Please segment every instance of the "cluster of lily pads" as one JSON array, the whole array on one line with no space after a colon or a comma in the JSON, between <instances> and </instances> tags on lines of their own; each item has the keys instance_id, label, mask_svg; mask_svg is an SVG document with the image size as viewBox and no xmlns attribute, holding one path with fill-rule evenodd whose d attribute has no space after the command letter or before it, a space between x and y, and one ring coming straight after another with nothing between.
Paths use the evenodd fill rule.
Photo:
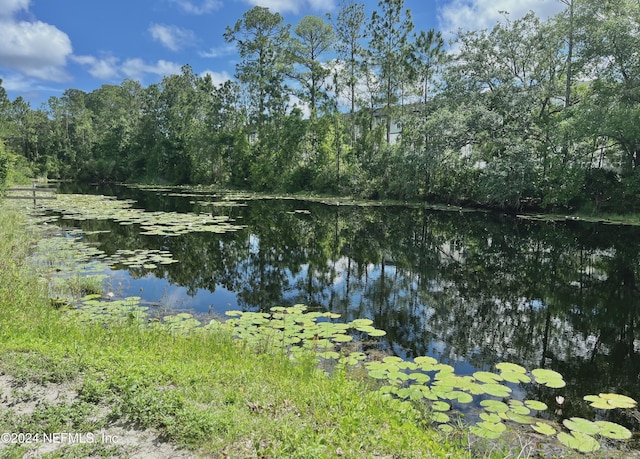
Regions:
<instances>
[{"instance_id":1,"label":"cluster of lily pads","mask_svg":"<svg viewBox=\"0 0 640 459\"><path fill-rule=\"evenodd\" d=\"M512 397L512 390L508 384L535 384L554 389L563 388L566 384L561 374L553 370L538 368L529 372L522 366L507 362L497 363L496 372L478 371L468 376L455 375L453 367L439 362L432 357L424 356L416 357L412 363L390 355L379 362L365 362L370 377L381 380L383 384L379 389L381 393L416 402L426 400L431 401L430 419L444 431L452 431L450 412L454 403L467 404L476 401L477 396L483 399L478 402L483 411L479 414L480 421L470 427L471 432L480 437L491 439L499 438L507 429L508 423L528 425L539 434L556 437L565 446L584 452L595 451L601 447L596 436L619 440L629 439L633 435L626 427L607 421L592 421L577 417L563 420L563 425L569 432L560 431L557 424L534 415L549 409L546 404L537 400L519 400ZM619 394L598 394L583 397L596 409L633 408L637 405L635 400Z\"/></svg>"},{"instance_id":2,"label":"cluster of lily pads","mask_svg":"<svg viewBox=\"0 0 640 459\"><path fill-rule=\"evenodd\" d=\"M144 249L132 250L120 249L110 255L91 244L84 242L83 237L86 233L79 229L65 230L53 226L47 237L40 239L29 261L30 265L34 271L39 272L48 281L50 296L55 299L62 299L66 302L73 301L74 292L67 291L70 283L78 284L79 278L85 282L100 283L108 276L104 273L108 268L117 269L124 266L130 269L136 268L150 270L155 269L162 265L167 265L178 262L169 251L164 250Z\"/></svg>"},{"instance_id":3,"label":"cluster of lily pads","mask_svg":"<svg viewBox=\"0 0 640 459\"><path fill-rule=\"evenodd\" d=\"M145 249L130 250L124 249L118 249L114 254L104 259L111 267L115 267L120 264L124 265L130 268L156 269L160 265L165 265L178 263L178 260L174 259L171 253L165 250Z\"/></svg>"},{"instance_id":4,"label":"cluster of lily pads","mask_svg":"<svg viewBox=\"0 0 640 459\"><path fill-rule=\"evenodd\" d=\"M266 349L279 349L284 350L294 357L309 351L315 352L318 357L325 360L339 360L345 357L340 363L349 363L363 360L367 357L362 352L352 352L345 355L338 352L341 346L354 340L354 335L360 334L372 337L383 336L387 333L372 326L373 322L368 319L357 319L348 323L336 322L332 319L338 319L341 315L331 312L308 311L306 306L298 304L290 307L272 307L269 312L253 312L229 311L225 314L231 318L223 323L213 320L208 324L206 328L218 328L222 326L232 329L235 336L253 345Z\"/></svg>"},{"instance_id":5,"label":"cluster of lily pads","mask_svg":"<svg viewBox=\"0 0 640 459\"><path fill-rule=\"evenodd\" d=\"M323 362L330 361L341 367L357 367L365 369L369 377L380 382L378 391L384 396L410 404L418 403L428 406L428 418L444 432L453 430L454 406L475 403L480 407L479 421L469 428L472 433L482 438L497 439L508 430L509 424L530 426L533 431L546 436L554 436L565 446L583 452L591 452L600 449L599 437L617 440L629 439L633 435L627 428L609 421L592 421L578 417L566 418L561 425L537 415L549 409L546 403L536 400L517 400L510 385L535 384L557 390L566 385L561 374L552 370L539 368L528 371L520 365L504 362L497 364L494 372L479 371L467 376L456 375L453 367L428 356L420 356L408 361L395 356L387 356L380 360L370 360L365 353L354 350L358 346L350 346L348 350L344 345L358 338L385 336L385 332L374 327L370 319L358 319L345 323L335 321L341 315L330 312L308 311L307 306L275 307L268 312L227 311L228 320L211 320L206 325L187 312L150 319L147 308L140 305L140 297L113 300L96 295L89 295L82 299L81 306L68 312L80 321L115 325L134 322L141 327L162 327L174 334L184 334L199 330L227 330L240 340L266 352L277 350L287 352L293 359L312 351ZM598 395L588 395L583 398L594 408L604 410L636 407L636 401L624 395L602 393Z\"/></svg>"},{"instance_id":6,"label":"cluster of lily pads","mask_svg":"<svg viewBox=\"0 0 640 459\"><path fill-rule=\"evenodd\" d=\"M115 327L127 324L137 326L141 328L163 328L174 334L186 334L196 329L202 329L202 322L194 318L192 314L183 312L161 316L159 311L152 313L148 307L141 303L141 298L137 296L128 297L119 299L111 295L91 294L80 299L76 307L69 308L66 312L70 318L84 324L98 324L108 327Z\"/></svg>"},{"instance_id":7,"label":"cluster of lily pads","mask_svg":"<svg viewBox=\"0 0 640 459\"><path fill-rule=\"evenodd\" d=\"M226 314L232 318L223 324L214 320L204 328L231 327L237 337L256 345L284 350L294 357L310 349L321 359L335 360L338 365L364 367L369 377L380 381L379 392L384 395L410 403L427 403L429 407L429 418L444 432L453 430L451 413L455 404L463 405L475 402L480 406L479 422L469 428L472 433L482 438L496 439L506 432L509 424L528 425L533 431L546 436L554 436L564 445L582 452L590 452L601 448L597 437L619 440L629 439L633 434L626 428L610 421L592 421L577 417L563 420L562 426L536 415L548 410L547 404L537 400L519 400L513 397L511 385L534 384L552 389L564 388L566 384L561 374L553 370L538 368L528 371L522 366L507 362L497 363L495 372L479 371L467 376L456 375L453 367L428 356L420 356L408 362L397 356L387 356L379 361L371 361L364 353L357 351L347 352L341 345L354 339L348 331L370 336L383 336L386 332L375 328L369 319L359 319L346 323L333 322L341 316L330 312L310 312L301 304L289 308L281 307L272 308L269 312L252 312L230 311ZM623 395L602 393L598 395L588 395L583 398L598 409L635 408L636 401Z\"/></svg>"},{"instance_id":8,"label":"cluster of lily pads","mask_svg":"<svg viewBox=\"0 0 640 459\"><path fill-rule=\"evenodd\" d=\"M135 323L145 327L149 321L148 308L144 306L140 305L140 297L130 297L122 299L114 299L97 294L92 294L82 298L78 307L69 309L66 313L73 319L79 322L89 324L99 323L112 326L124 325L126 323Z\"/></svg>"},{"instance_id":9,"label":"cluster of lily pads","mask_svg":"<svg viewBox=\"0 0 640 459\"><path fill-rule=\"evenodd\" d=\"M203 232L222 233L241 230L245 226L233 224L232 219L227 216L221 215L169 212L149 212L132 207L135 201L127 200L120 200L110 197L98 195L60 194L56 200L46 204L48 210L59 213L66 218L76 220L113 220L122 225L129 225L138 224L141 228L141 235L174 236L194 232Z\"/></svg>"}]
</instances>

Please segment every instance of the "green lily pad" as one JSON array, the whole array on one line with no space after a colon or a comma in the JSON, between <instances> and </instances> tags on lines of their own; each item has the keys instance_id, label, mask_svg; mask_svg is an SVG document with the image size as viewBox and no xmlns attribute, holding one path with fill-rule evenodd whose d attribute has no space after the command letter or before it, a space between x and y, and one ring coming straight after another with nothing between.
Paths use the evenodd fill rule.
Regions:
<instances>
[{"instance_id":1,"label":"green lily pad","mask_svg":"<svg viewBox=\"0 0 640 459\"><path fill-rule=\"evenodd\" d=\"M437 363L437 364L433 366L433 370L439 372L436 378L439 379L446 377L446 375L455 373L455 369L450 365L441 363Z\"/></svg>"},{"instance_id":2,"label":"green lily pad","mask_svg":"<svg viewBox=\"0 0 640 459\"><path fill-rule=\"evenodd\" d=\"M510 410L503 414L505 414L507 419L508 419L517 423L522 424L534 424L537 420L537 419L531 416L516 413Z\"/></svg>"},{"instance_id":3,"label":"green lily pad","mask_svg":"<svg viewBox=\"0 0 640 459\"><path fill-rule=\"evenodd\" d=\"M338 343L344 343L349 342L353 340L353 336L344 334L339 334L331 337L331 340Z\"/></svg>"},{"instance_id":4,"label":"green lily pad","mask_svg":"<svg viewBox=\"0 0 640 459\"><path fill-rule=\"evenodd\" d=\"M505 381L510 382L515 384L520 383L528 383L532 381L529 376L523 373L512 371L502 371L501 376Z\"/></svg>"},{"instance_id":5,"label":"green lily pad","mask_svg":"<svg viewBox=\"0 0 640 459\"><path fill-rule=\"evenodd\" d=\"M502 372L509 372L522 373L522 374L526 373L526 369L523 367L519 365L507 362L501 362L496 365L496 369L500 370Z\"/></svg>"},{"instance_id":6,"label":"green lily pad","mask_svg":"<svg viewBox=\"0 0 640 459\"><path fill-rule=\"evenodd\" d=\"M529 408L529 409L537 411L543 411L548 409L548 407L545 403L535 400L525 400L523 404Z\"/></svg>"},{"instance_id":7,"label":"green lily pad","mask_svg":"<svg viewBox=\"0 0 640 459\"><path fill-rule=\"evenodd\" d=\"M388 375L388 371L386 369L384 370L379 369L375 370L369 370L368 375L369 377L382 380L387 379Z\"/></svg>"},{"instance_id":8,"label":"green lily pad","mask_svg":"<svg viewBox=\"0 0 640 459\"><path fill-rule=\"evenodd\" d=\"M378 329L373 329L375 330L369 331L368 330L367 334L372 337L379 337L384 336L386 335L386 331Z\"/></svg>"},{"instance_id":9,"label":"green lily pad","mask_svg":"<svg viewBox=\"0 0 640 459\"><path fill-rule=\"evenodd\" d=\"M404 381L408 380L408 376L407 374L400 371L388 371L387 376L387 378L391 381Z\"/></svg>"},{"instance_id":10,"label":"green lily pad","mask_svg":"<svg viewBox=\"0 0 640 459\"><path fill-rule=\"evenodd\" d=\"M512 403L516 401L511 400L509 404L510 410L512 412L516 414L523 415L529 415L530 413L530 409L522 404L521 402L519 403Z\"/></svg>"},{"instance_id":11,"label":"green lily pad","mask_svg":"<svg viewBox=\"0 0 640 459\"><path fill-rule=\"evenodd\" d=\"M355 328L362 327L371 326L373 323L373 321L369 319L356 319L351 322L350 323L351 326Z\"/></svg>"},{"instance_id":12,"label":"green lily pad","mask_svg":"<svg viewBox=\"0 0 640 459\"><path fill-rule=\"evenodd\" d=\"M461 391L450 391L445 394L445 398L452 401L457 401L458 403L465 404L473 402L473 398L471 394Z\"/></svg>"},{"instance_id":13,"label":"green lily pad","mask_svg":"<svg viewBox=\"0 0 640 459\"><path fill-rule=\"evenodd\" d=\"M414 358L414 362L419 365L424 369L425 366L429 367L438 364L438 362L435 358L428 356L419 356ZM428 371L430 370L426 370L424 371Z\"/></svg>"},{"instance_id":14,"label":"green lily pad","mask_svg":"<svg viewBox=\"0 0 640 459\"><path fill-rule=\"evenodd\" d=\"M473 377L478 381L482 382L483 383L495 383L503 380L504 379L500 376L494 373L483 371L478 371L474 373L473 372Z\"/></svg>"},{"instance_id":15,"label":"green lily pad","mask_svg":"<svg viewBox=\"0 0 640 459\"><path fill-rule=\"evenodd\" d=\"M577 417L571 417L573 418L563 420L563 424L570 430L574 432L579 432L588 435L593 435L598 434L600 429L596 423L583 418Z\"/></svg>"},{"instance_id":16,"label":"green lily pad","mask_svg":"<svg viewBox=\"0 0 640 459\"><path fill-rule=\"evenodd\" d=\"M584 453L592 452L596 451L600 448L600 444L591 436L574 431L570 433L560 432L556 438L563 444L568 447Z\"/></svg>"},{"instance_id":17,"label":"green lily pad","mask_svg":"<svg viewBox=\"0 0 640 459\"><path fill-rule=\"evenodd\" d=\"M405 399L420 400L422 397L421 391L410 388L401 388L396 391L396 393L400 398Z\"/></svg>"},{"instance_id":18,"label":"green lily pad","mask_svg":"<svg viewBox=\"0 0 640 459\"><path fill-rule=\"evenodd\" d=\"M450 417L446 414L442 412L433 412L429 414L429 418L434 422L442 424L446 423L450 421Z\"/></svg>"},{"instance_id":19,"label":"green lily pad","mask_svg":"<svg viewBox=\"0 0 640 459\"><path fill-rule=\"evenodd\" d=\"M483 420L489 422L495 423L503 421L501 417L494 413L490 413L482 412L484 413L480 413L479 417Z\"/></svg>"},{"instance_id":20,"label":"green lily pad","mask_svg":"<svg viewBox=\"0 0 640 459\"><path fill-rule=\"evenodd\" d=\"M606 421L596 421L595 423L599 429L599 434L605 437L613 439L622 440L630 439L633 433L623 426L612 422Z\"/></svg>"},{"instance_id":21,"label":"green lily pad","mask_svg":"<svg viewBox=\"0 0 640 459\"><path fill-rule=\"evenodd\" d=\"M494 413L504 413L509 410L509 406L505 403L500 401L492 400L484 400L480 402L480 405L484 407L486 411Z\"/></svg>"},{"instance_id":22,"label":"green lily pad","mask_svg":"<svg viewBox=\"0 0 640 459\"><path fill-rule=\"evenodd\" d=\"M634 399L623 395L608 393L602 393L598 395L588 395L584 397L584 400L591 402L590 405L595 408L607 410L617 408L634 408L637 403Z\"/></svg>"},{"instance_id":23,"label":"green lily pad","mask_svg":"<svg viewBox=\"0 0 640 459\"><path fill-rule=\"evenodd\" d=\"M497 397L508 397L512 391L509 387L498 384L483 384L480 385L482 389L486 394L491 395Z\"/></svg>"},{"instance_id":24,"label":"green lily pad","mask_svg":"<svg viewBox=\"0 0 640 459\"><path fill-rule=\"evenodd\" d=\"M561 388L567 386L561 374L556 372L552 370L544 369L534 369L532 373L537 383L551 388Z\"/></svg>"},{"instance_id":25,"label":"green lily pad","mask_svg":"<svg viewBox=\"0 0 640 459\"><path fill-rule=\"evenodd\" d=\"M438 411L445 412L450 410L452 406L445 402L441 401L435 401L431 406L431 407L434 411Z\"/></svg>"},{"instance_id":26,"label":"green lily pad","mask_svg":"<svg viewBox=\"0 0 640 459\"><path fill-rule=\"evenodd\" d=\"M474 426L470 427L470 431L477 436L488 439L496 439L500 437L506 428L506 426L502 423L493 423L482 421Z\"/></svg>"},{"instance_id":27,"label":"green lily pad","mask_svg":"<svg viewBox=\"0 0 640 459\"><path fill-rule=\"evenodd\" d=\"M425 384L429 382L431 378L427 374L423 373L411 373L408 375L410 380L411 379L417 382L423 384Z\"/></svg>"},{"instance_id":28,"label":"green lily pad","mask_svg":"<svg viewBox=\"0 0 640 459\"><path fill-rule=\"evenodd\" d=\"M549 436L556 435L557 432L555 428L550 425L546 423L541 422L537 422L537 423L532 425L531 427L537 432L543 435Z\"/></svg>"}]
</instances>

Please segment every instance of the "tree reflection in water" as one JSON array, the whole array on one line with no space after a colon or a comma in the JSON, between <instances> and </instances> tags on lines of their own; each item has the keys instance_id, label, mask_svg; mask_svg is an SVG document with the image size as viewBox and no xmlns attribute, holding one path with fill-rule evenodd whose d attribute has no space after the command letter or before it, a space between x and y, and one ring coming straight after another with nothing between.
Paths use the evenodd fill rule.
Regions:
<instances>
[{"instance_id":1,"label":"tree reflection in water","mask_svg":"<svg viewBox=\"0 0 640 459\"><path fill-rule=\"evenodd\" d=\"M574 222L558 223L532 221L485 213L432 211L417 208L340 206L287 200L247 200L244 206L209 206L204 198L165 196L161 193L119 188L116 193L152 210L204 211L229 215L247 228L228 234L194 233L175 237L141 236L135 225L124 227L111 222L86 221L74 223L86 230L111 229L110 233L86 237L100 242L100 248L109 254L118 249L144 248L170 251L180 263L150 270L132 270L127 273L138 294L145 282L164 282L164 290L179 289L187 298L182 302L200 313L212 309L222 315L226 309L254 310L298 303L343 314L344 319L371 318L375 326L387 331L383 346L401 356L432 355L457 367L461 372L489 368L499 361L512 361L528 368L545 367L561 372L569 384L564 397L585 409L582 394L614 391L640 399L637 328L640 317L640 298L637 282L640 266L640 232L639 228ZM554 405L555 393L537 393L530 396Z\"/></svg>"}]
</instances>

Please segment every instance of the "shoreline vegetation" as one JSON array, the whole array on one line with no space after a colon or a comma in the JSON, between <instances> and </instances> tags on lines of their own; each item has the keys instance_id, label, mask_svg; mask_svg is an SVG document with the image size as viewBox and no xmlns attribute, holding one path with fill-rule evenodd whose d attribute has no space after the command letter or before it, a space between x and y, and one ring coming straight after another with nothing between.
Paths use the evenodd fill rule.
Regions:
<instances>
[{"instance_id":1,"label":"shoreline vegetation","mask_svg":"<svg viewBox=\"0 0 640 459\"><path fill-rule=\"evenodd\" d=\"M462 434L445 436L425 427L417 411L395 408L363 380L336 371L331 377L319 369L313 357L293 363L284 355L258 352L222 331L176 335L162 329L144 330L132 324L111 327L84 325L68 319L60 309L53 308L48 295L46 270L36 273L25 264L42 230L26 224L24 217L4 206L0 207L0 343L1 431L18 434L79 434L77 445L61 439L56 443L30 442L0 443L0 457L236 457L470 457Z\"/></svg>"},{"instance_id":2,"label":"shoreline vegetation","mask_svg":"<svg viewBox=\"0 0 640 459\"><path fill-rule=\"evenodd\" d=\"M435 211L452 212L473 212L509 215L519 219L554 222L575 222L598 223L612 225L640 226L640 213L621 214L604 212L591 212L575 210L560 213L552 211L544 212L510 209L504 209L489 207L478 204L460 205L432 203L416 200L408 200L386 199L378 200L366 199L345 195L339 196L328 194L308 192L286 193L287 194L225 189L215 186L183 186L136 184L127 184L123 183L119 185L149 190L172 190L177 189L183 192L193 191L195 193L220 193L227 194L226 200L235 194L245 199L250 196L256 199L284 199L316 202L328 205L373 207L380 206L399 206L413 208L421 208Z\"/></svg>"},{"instance_id":3,"label":"shoreline vegetation","mask_svg":"<svg viewBox=\"0 0 640 459\"><path fill-rule=\"evenodd\" d=\"M74 237L60 250L55 244L41 243L61 233L49 217L29 215L6 199L0 206L0 430L7 435L0 441L0 458L27 457L371 457L471 457L494 458L521 457L583 457L570 449L592 453L594 457L640 457L622 441L633 435L626 428L607 422L572 417L566 431L546 419L526 415L531 411L548 410L546 404L533 400L510 400L508 383L528 382L552 388L564 387L561 374L537 368L529 373L519 365L500 363L495 373L477 372L471 377L458 377L452 368L429 357L417 357L414 364L389 355L373 359L357 350L346 331L349 327L372 337L385 335L364 318L342 325L335 314L306 313L302 305L290 308L273 308L271 314L230 311L228 322L214 320L206 326L186 313L154 320L131 298L120 300L103 290L102 277L87 269L80 274L68 266L80 263L73 255ZM468 425L457 419L456 408L440 399L469 403L473 393L507 398L485 405L478 424ZM614 408L635 408L635 401L613 393L584 398ZM157 263L175 262L157 253ZM344 199L334 205L361 205ZM310 332L314 348L304 348ZM256 199L279 199L283 197L262 195ZM74 300L59 294L66 288ZM366 205L390 205L385 202L371 202ZM513 424L533 426L528 431Z\"/></svg>"},{"instance_id":4,"label":"shoreline vegetation","mask_svg":"<svg viewBox=\"0 0 640 459\"><path fill-rule=\"evenodd\" d=\"M309 201L327 205L371 207L398 206L412 208L418 208L446 212L473 212L512 216L517 219L555 222L576 222L597 223L611 225L640 226L640 213L632 213L626 214L577 210L562 212L553 211L543 212L532 210L503 209L485 206L477 203L464 205L433 203L417 200L377 199L366 199L353 196L310 192L277 193L252 191L240 189L222 188L215 185L157 185L137 183L93 183L92 186L102 186L117 185L146 190L151 190L171 192L178 189L181 194L190 192L197 193L213 193L224 195L226 199L231 199L235 196L245 199L267 200L271 199ZM60 184L66 181L56 180L40 179L32 183ZM22 184L31 185L32 181L24 180Z\"/></svg>"}]
</instances>

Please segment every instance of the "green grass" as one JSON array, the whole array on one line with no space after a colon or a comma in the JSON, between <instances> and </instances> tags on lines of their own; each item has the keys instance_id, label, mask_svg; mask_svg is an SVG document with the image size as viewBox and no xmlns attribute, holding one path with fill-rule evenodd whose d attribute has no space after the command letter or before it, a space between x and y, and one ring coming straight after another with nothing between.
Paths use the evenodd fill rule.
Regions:
<instances>
[{"instance_id":1,"label":"green grass","mask_svg":"<svg viewBox=\"0 0 640 459\"><path fill-rule=\"evenodd\" d=\"M50 305L46 276L35 274L23 264L40 235L39 230L25 224L25 219L13 211L0 207L0 372L12 376L28 395L29 385L66 384L74 388L76 398L61 404L42 403L32 413L22 414L3 408L0 412L0 432L45 431L92 432L118 422L140 429L151 429L166 441L191 449L198 455L218 457L351 457L355 458L386 457L467 457L468 453L463 444L461 432L445 437L425 425L419 412L382 397L371 389L366 381L338 372L329 376L318 368L312 356L294 364L284 355L268 352L256 354L250 346L231 338L228 332L202 330L186 335L174 335L163 329L143 329L133 324L116 328L99 325L81 325ZM68 456L115 455L109 445L80 445ZM24 447L13 446L0 450L0 457L21 457ZM50 457L65 457L65 452L57 452Z\"/></svg>"}]
</instances>

